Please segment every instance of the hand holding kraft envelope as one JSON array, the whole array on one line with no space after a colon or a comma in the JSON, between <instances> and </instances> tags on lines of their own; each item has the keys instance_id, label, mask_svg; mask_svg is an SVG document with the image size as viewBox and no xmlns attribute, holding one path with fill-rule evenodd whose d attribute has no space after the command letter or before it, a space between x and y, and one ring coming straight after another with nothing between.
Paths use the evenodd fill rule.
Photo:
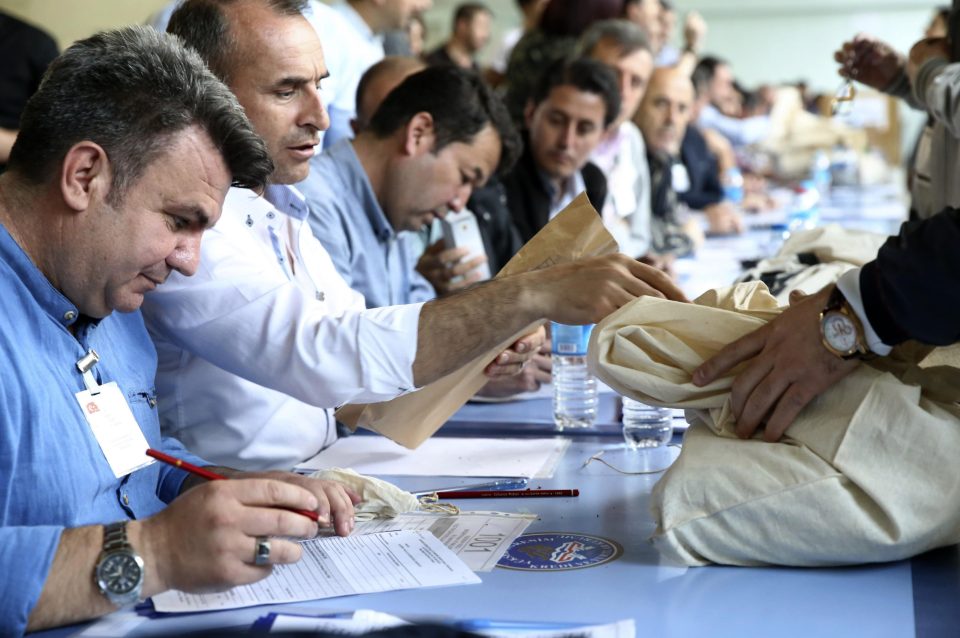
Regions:
<instances>
[{"instance_id":1,"label":"hand holding kraft envelope","mask_svg":"<svg viewBox=\"0 0 960 638\"><path fill-rule=\"evenodd\" d=\"M500 353L522 336L529 333L542 322L538 321L526 327L456 371L414 392L386 402L370 404L352 404L341 407L336 414L338 419L353 429L363 427L377 432L408 448L416 448L433 434L485 384L484 368ZM530 271L584 258L607 255L619 251L616 242L603 225L600 217L582 193L523 247L498 274L496 278Z\"/></svg>"}]
</instances>

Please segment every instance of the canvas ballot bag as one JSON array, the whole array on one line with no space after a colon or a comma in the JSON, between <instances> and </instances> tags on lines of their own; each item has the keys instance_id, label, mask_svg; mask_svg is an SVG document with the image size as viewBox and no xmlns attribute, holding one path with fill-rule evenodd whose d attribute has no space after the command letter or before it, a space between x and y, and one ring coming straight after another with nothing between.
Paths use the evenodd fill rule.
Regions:
<instances>
[{"instance_id":1,"label":"canvas ballot bag","mask_svg":"<svg viewBox=\"0 0 960 638\"><path fill-rule=\"evenodd\" d=\"M714 563L742 565L831 565L896 560L960 540L960 411L956 403L960 381L960 348L933 349L907 343L890 356L862 366L806 407L779 443L736 439L728 394L737 370L702 389L691 384L692 370L728 343L752 331L779 314L775 301L758 282L709 292L690 305L650 298L638 299L609 316L594 330L588 354L591 366L604 382L626 395L651 404L687 408L688 429L679 458L655 486L650 502L657 525L652 542L669 559L691 565Z\"/></svg>"}]
</instances>

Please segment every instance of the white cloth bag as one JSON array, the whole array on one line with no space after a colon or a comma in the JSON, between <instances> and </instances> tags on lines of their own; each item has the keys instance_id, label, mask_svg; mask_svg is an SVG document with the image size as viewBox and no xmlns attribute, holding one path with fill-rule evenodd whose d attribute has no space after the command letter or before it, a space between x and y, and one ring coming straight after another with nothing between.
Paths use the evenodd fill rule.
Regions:
<instances>
[{"instance_id":1,"label":"white cloth bag","mask_svg":"<svg viewBox=\"0 0 960 638\"><path fill-rule=\"evenodd\" d=\"M894 560L960 541L960 412L955 401L960 391L960 357L955 347L932 350L912 344L896 349L890 357L863 365L808 406L779 443L736 439L729 404L729 390L736 372L702 389L691 384L692 371L726 344L758 328L780 312L763 285L755 282L708 293L691 305L642 297L609 316L594 330L589 351L590 365L604 382L626 395L651 404L687 408L688 428L680 456L653 489L651 505L657 526L652 542L668 558L691 566L712 563L743 565L836 565Z\"/></svg>"}]
</instances>

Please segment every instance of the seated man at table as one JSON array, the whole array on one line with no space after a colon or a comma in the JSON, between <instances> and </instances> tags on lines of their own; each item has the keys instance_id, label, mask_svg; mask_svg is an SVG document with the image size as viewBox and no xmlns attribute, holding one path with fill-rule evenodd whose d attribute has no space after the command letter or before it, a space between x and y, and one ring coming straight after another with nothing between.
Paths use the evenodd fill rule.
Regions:
<instances>
[{"instance_id":1,"label":"seated man at table","mask_svg":"<svg viewBox=\"0 0 960 638\"><path fill-rule=\"evenodd\" d=\"M0 325L0 350L5 354L0 386L0 522L0 634L7 636L99 616L170 588L193 592L250 583L271 574L271 564L296 562L302 552L296 543L265 536L312 537L319 528L305 516L273 509L278 506L317 510L323 524L332 518L343 535L353 527L350 495L338 484L291 476L197 483L179 469L155 464L143 452L150 446L203 465L174 440L161 437L153 391L156 356L138 309L146 292L161 284L173 269L187 276L197 269L201 233L217 219L230 182L255 188L264 183L272 167L267 152L228 89L207 70L201 60L173 39L143 26L99 34L75 44L52 64L41 87L27 105L6 173L0 179L0 286L6 304Z\"/></svg>"},{"instance_id":2,"label":"seated man at table","mask_svg":"<svg viewBox=\"0 0 960 638\"><path fill-rule=\"evenodd\" d=\"M642 134L632 120L643 97L654 63L648 40L641 28L629 20L609 20L595 23L579 38L578 49L582 55L599 61L609 66L617 75L620 84L621 106L617 118L609 127L591 157L591 161L601 168L607 180L608 196L602 212L605 224L617 240L622 252L634 257L644 257L650 250L650 175Z\"/></svg>"},{"instance_id":3,"label":"seated man at table","mask_svg":"<svg viewBox=\"0 0 960 638\"><path fill-rule=\"evenodd\" d=\"M528 241L579 194L585 190L592 205L599 211L603 209L607 194L606 180L602 171L588 159L600 142L606 129L614 122L620 110L620 96L614 72L601 62L587 59L578 59L570 62L558 61L545 70L525 108L524 151L516 165L503 178L510 213L523 242Z\"/></svg>"},{"instance_id":4,"label":"seated man at table","mask_svg":"<svg viewBox=\"0 0 960 638\"><path fill-rule=\"evenodd\" d=\"M312 163L312 176L300 186L310 210L309 224L346 283L364 296L368 308L419 302L436 297L432 286L415 270L415 256L411 254L412 234L448 211L462 211L472 189L484 183L489 176L513 164L520 144L504 106L478 75L447 65L423 70L405 79L388 95L373 115L367 128L353 140L342 140ZM434 137L431 145L419 142L428 133ZM447 165L453 170L442 172L436 169Z\"/></svg>"},{"instance_id":5,"label":"seated man at table","mask_svg":"<svg viewBox=\"0 0 960 638\"><path fill-rule=\"evenodd\" d=\"M355 140L342 140L311 165L312 175L300 185L311 212L309 219L312 230L330 256L339 274L351 288L363 295L367 308L422 302L436 297L433 286L418 272L410 243L416 240L413 233L448 211L462 211L472 188L514 162L519 143L511 121L500 100L476 74L448 65L424 70L405 78L384 100ZM481 394L502 396L538 388L538 366L526 366L520 374L491 381ZM455 157L461 170L437 171L431 167ZM416 142L430 127L437 133L432 147ZM504 149L494 165L498 145ZM494 138L483 131L496 132Z\"/></svg>"},{"instance_id":6,"label":"seated man at table","mask_svg":"<svg viewBox=\"0 0 960 638\"><path fill-rule=\"evenodd\" d=\"M430 303L365 309L363 298L345 283L305 222L309 213L301 195L289 185L306 178L318 133L328 125L317 87L326 72L321 45L295 0L187 0L171 18L170 30L184 38L230 86L269 148L276 167L263 194L237 187L227 194L221 223L206 236L201 248L203 268L191 279L174 274L166 286L146 297L144 312L160 358L157 382L162 426L199 454L250 469L290 468L337 440L332 408L349 402L382 401L411 391L451 373L542 317L568 323L593 322L640 294L683 295L660 273L614 256L561 265L494 282ZM413 178L424 187L467 191L474 182L483 182L499 161L501 142L495 128L487 122L467 138L488 150L476 157L429 153ZM496 357L494 374L516 374L543 339L536 332ZM438 142L439 131L424 117L421 130L407 145L411 157Z\"/></svg>"},{"instance_id":7,"label":"seated man at table","mask_svg":"<svg viewBox=\"0 0 960 638\"><path fill-rule=\"evenodd\" d=\"M691 252L702 234L695 218L682 219L677 192L687 190L689 177L679 157L681 144L689 122L693 103L694 91L690 79L676 67L662 67L654 70L636 118L645 140L651 174L653 223L652 228L654 251L660 254L682 256ZM711 230L719 228L725 218L726 210L719 210L716 219L708 213Z\"/></svg>"}]
</instances>

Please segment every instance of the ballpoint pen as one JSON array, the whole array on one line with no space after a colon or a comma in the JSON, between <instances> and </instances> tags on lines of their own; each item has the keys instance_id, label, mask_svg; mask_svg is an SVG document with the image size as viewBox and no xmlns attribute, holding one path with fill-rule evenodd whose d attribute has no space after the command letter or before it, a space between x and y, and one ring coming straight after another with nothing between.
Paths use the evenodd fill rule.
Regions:
<instances>
[{"instance_id":1,"label":"ballpoint pen","mask_svg":"<svg viewBox=\"0 0 960 638\"><path fill-rule=\"evenodd\" d=\"M205 468L199 467L187 462L167 454L151 448L146 451L147 455L172 466L177 467L202 478L209 480L228 480L228 477L222 475L211 471ZM316 512L294 508L288 508L284 507L283 509L305 516L313 521L318 522L320 518Z\"/></svg>"},{"instance_id":2,"label":"ballpoint pen","mask_svg":"<svg viewBox=\"0 0 960 638\"><path fill-rule=\"evenodd\" d=\"M421 496L435 493L453 491L492 490L509 490L522 489L526 487L528 483L528 479L523 477L508 477L480 483L474 484L452 486L412 492L415 496Z\"/></svg>"}]
</instances>

